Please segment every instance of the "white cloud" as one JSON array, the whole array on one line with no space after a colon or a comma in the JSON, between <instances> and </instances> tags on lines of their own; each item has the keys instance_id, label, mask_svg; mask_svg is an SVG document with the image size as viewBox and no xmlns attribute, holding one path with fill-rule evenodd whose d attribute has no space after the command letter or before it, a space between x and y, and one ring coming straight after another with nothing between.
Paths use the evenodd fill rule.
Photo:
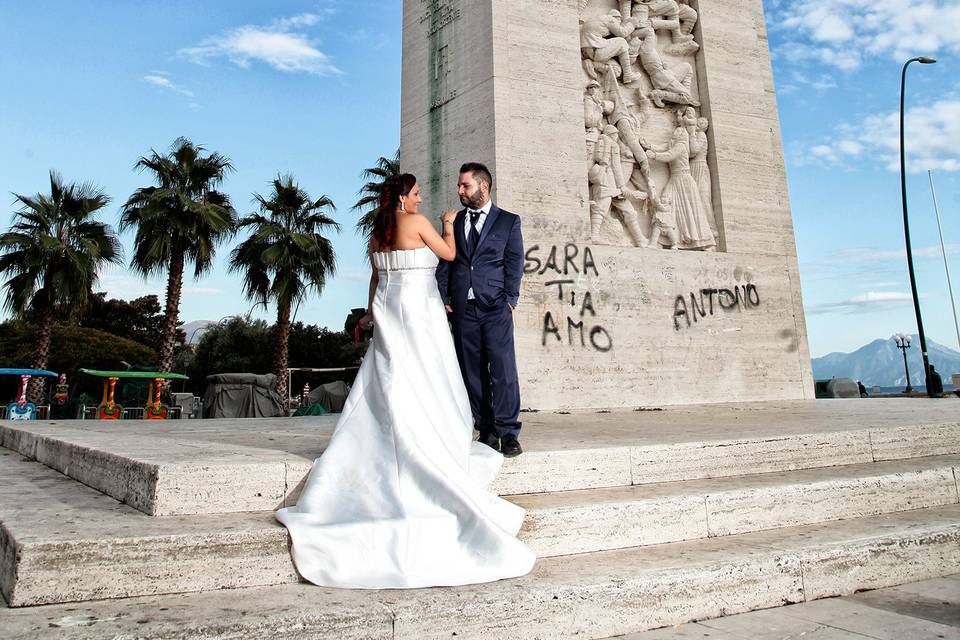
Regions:
<instances>
[{"instance_id":1,"label":"white cloud","mask_svg":"<svg viewBox=\"0 0 960 640\"><path fill-rule=\"evenodd\" d=\"M100 274L97 290L107 292L110 298L129 300L152 294L157 296L162 300L164 295L165 284L162 279L156 278L147 280L124 271L122 267L112 265L105 268L104 272Z\"/></svg>"},{"instance_id":2,"label":"white cloud","mask_svg":"<svg viewBox=\"0 0 960 640\"><path fill-rule=\"evenodd\" d=\"M150 74L143 76L142 80L152 85L192 98L196 95L191 91L173 83L164 72L153 72Z\"/></svg>"},{"instance_id":3,"label":"white cloud","mask_svg":"<svg viewBox=\"0 0 960 640\"><path fill-rule=\"evenodd\" d=\"M882 57L904 60L915 55L934 54L939 51L960 52L960 3L953 0L770 0L772 30L787 32L789 39L780 48L780 52L791 61L816 60L843 70L856 70L866 59Z\"/></svg>"},{"instance_id":4,"label":"white cloud","mask_svg":"<svg viewBox=\"0 0 960 640\"><path fill-rule=\"evenodd\" d=\"M280 31L285 31L307 27L314 26L321 22L323 19L333 13L333 9L328 9L321 13L304 13L294 16L275 19L272 23L273 28Z\"/></svg>"},{"instance_id":5,"label":"white cloud","mask_svg":"<svg viewBox=\"0 0 960 640\"><path fill-rule=\"evenodd\" d=\"M307 13L291 17L276 19L268 26L245 25L205 40L197 46L181 49L177 52L192 62L205 65L218 58L224 58L242 68L247 68L254 62L262 62L280 71L292 73L307 73L322 76L342 75L342 71L335 66L329 56L317 48L315 42L300 30L318 24L327 14Z\"/></svg>"},{"instance_id":6,"label":"white cloud","mask_svg":"<svg viewBox=\"0 0 960 640\"><path fill-rule=\"evenodd\" d=\"M809 88L814 90L820 92L835 88L838 86L835 80L830 76L826 74L820 74L814 77L812 77L795 69L793 69L786 80L778 83L777 88L778 94L783 94L794 93L802 89Z\"/></svg>"},{"instance_id":7,"label":"white cloud","mask_svg":"<svg viewBox=\"0 0 960 640\"><path fill-rule=\"evenodd\" d=\"M923 172L929 170L950 171L960 171L960 99L949 99L939 101L929 106L916 107L908 110L905 119L906 160L908 172ZM899 112L868 115L858 124L841 124L829 141L811 146L808 151L810 156L828 164L860 162L864 159L881 161L890 171L899 171ZM809 161L801 159L800 164Z\"/></svg>"},{"instance_id":8,"label":"white cloud","mask_svg":"<svg viewBox=\"0 0 960 640\"><path fill-rule=\"evenodd\" d=\"M813 315L832 313L857 314L888 310L900 307L911 305L913 300L912 295L908 292L869 291L841 301L811 305L805 308L806 312Z\"/></svg>"},{"instance_id":9,"label":"white cloud","mask_svg":"<svg viewBox=\"0 0 960 640\"><path fill-rule=\"evenodd\" d=\"M890 250L880 250L869 247L859 247L841 250L826 262L834 264L841 264L875 262L880 262L890 260L906 260L906 252L904 247ZM942 254L940 245L930 245L925 247L913 248L913 258L940 258ZM945 248L948 255L954 255L960 253L960 244L946 244Z\"/></svg>"}]
</instances>

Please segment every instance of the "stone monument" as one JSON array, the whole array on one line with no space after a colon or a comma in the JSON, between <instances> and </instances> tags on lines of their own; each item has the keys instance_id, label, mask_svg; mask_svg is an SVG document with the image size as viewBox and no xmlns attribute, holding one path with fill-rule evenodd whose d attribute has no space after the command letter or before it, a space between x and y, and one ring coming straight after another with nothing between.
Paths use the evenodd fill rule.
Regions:
<instances>
[{"instance_id":1,"label":"stone monument","mask_svg":"<svg viewBox=\"0 0 960 640\"><path fill-rule=\"evenodd\" d=\"M455 190L459 165L468 160L484 161L494 173L494 201L522 216L527 261L520 305L515 314L517 348L524 408L548 410L814 398L814 393L775 98L761 0L404 0L401 166L419 177L428 212L459 206Z\"/></svg>"}]
</instances>

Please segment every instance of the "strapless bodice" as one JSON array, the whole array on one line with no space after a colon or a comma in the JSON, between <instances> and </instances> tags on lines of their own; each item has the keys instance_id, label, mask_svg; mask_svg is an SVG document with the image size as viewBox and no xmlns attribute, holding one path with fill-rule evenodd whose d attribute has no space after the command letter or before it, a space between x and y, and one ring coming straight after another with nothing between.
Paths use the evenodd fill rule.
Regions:
<instances>
[{"instance_id":1,"label":"strapless bodice","mask_svg":"<svg viewBox=\"0 0 960 640\"><path fill-rule=\"evenodd\" d=\"M373 252L373 262L375 267L381 271L433 270L437 267L439 260L430 248L425 246L416 249L400 250L395 250L387 252Z\"/></svg>"}]
</instances>

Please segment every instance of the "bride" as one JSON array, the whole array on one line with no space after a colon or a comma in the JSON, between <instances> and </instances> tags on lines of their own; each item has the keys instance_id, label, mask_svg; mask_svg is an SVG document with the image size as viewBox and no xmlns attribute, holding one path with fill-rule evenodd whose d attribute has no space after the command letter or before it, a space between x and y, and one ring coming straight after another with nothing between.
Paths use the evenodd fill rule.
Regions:
<instances>
[{"instance_id":1,"label":"bride","mask_svg":"<svg viewBox=\"0 0 960 640\"><path fill-rule=\"evenodd\" d=\"M422 200L415 176L405 174L386 180L381 194L370 245L371 272L368 313L362 322L375 325L375 332L326 452L316 460L296 506L278 510L275 517L288 528L292 542L292 557L301 576L318 585L349 588L406 588L470 584L524 575L530 571L536 557L516 538L525 510L486 491L504 459L493 449L472 440L472 415L434 273L439 259L452 260L456 252L453 223L455 210L443 214L443 237L417 209Z\"/></svg>"}]
</instances>

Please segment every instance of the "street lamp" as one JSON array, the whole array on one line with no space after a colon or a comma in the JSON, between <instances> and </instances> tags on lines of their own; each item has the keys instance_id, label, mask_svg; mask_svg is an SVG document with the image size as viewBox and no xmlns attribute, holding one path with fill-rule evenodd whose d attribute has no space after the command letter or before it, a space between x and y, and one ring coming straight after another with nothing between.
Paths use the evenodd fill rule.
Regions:
<instances>
[{"instance_id":1,"label":"street lamp","mask_svg":"<svg viewBox=\"0 0 960 640\"><path fill-rule=\"evenodd\" d=\"M911 342L910 336L899 334L892 336L898 348L902 350L906 377L906 387L904 393L910 394L913 390L911 385L906 350L910 348Z\"/></svg>"},{"instance_id":2,"label":"street lamp","mask_svg":"<svg viewBox=\"0 0 960 640\"><path fill-rule=\"evenodd\" d=\"M902 203L905 241L909 274L924 370L924 378L928 396L931 395L929 380L929 361L918 296L913 262L909 228L905 171L904 115L905 91L905 84L907 68L914 61L924 64L933 64L937 60L927 57L913 57L903 65L902 71L900 95L900 166ZM908 393L910 388L908 378Z\"/></svg>"}]
</instances>

